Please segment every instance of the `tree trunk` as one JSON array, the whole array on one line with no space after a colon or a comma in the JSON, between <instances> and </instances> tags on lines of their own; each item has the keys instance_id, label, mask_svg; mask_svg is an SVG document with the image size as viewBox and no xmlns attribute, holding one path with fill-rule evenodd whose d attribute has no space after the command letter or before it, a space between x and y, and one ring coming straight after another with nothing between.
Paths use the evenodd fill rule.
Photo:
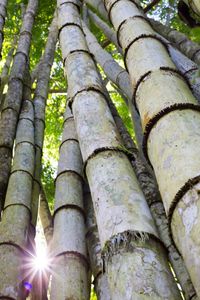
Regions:
<instances>
[{"instance_id":1,"label":"tree trunk","mask_svg":"<svg viewBox=\"0 0 200 300\"><path fill-rule=\"evenodd\" d=\"M0 225L0 295L2 299L14 299L12 300L25 299L22 297L23 287L23 280L26 276L24 266L25 261L23 260L28 257L26 250L27 245L31 212L31 200L32 182L34 171L35 148L34 143L34 117L33 104L29 99L26 94L19 119L16 136L15 145L15 151L12 169L8 185L3 216Z\"/></svg>"},{"instance_id":2,"label":"tree trunk","mask_svg":"<svg viewBox=\"0 0 200 300\"><path fill-rule=\"evenodd\" d=\"M198 190L199 174L198 151L200 144L199 129L200 131L200 121L199 108L196 101L183 77L177 71L169 56L165 46L161 40L156 36L153 30L144 18L141 9L134 3L127 0L121 0L115 3L111 0L107 0L105 4L115 29L119 31L118 34L120 42L125 53L125 62L130 75L131 81L135 87L135 101L140 114L144 131L144 150L154 169L165 208L169 221L170 229L175 243L183 257L195 288L198 295L200 295L199 279L200 275L200 257L199 234L200 219L198 215L199 207L199 195Z\"/></svg>"},{"instance_id":3,"label":"tree trunk","mask_svg":"<svg viewBox=\"0 0 200 300\"><path fill-rule=\"evenodd\" d=\"M0 203L2 208L4 201L11 165L12 153L12 149L16 131L16 126L21 105L22 100L23 82L26 66L29 56L29 52L31 40L31 33L34 21L34 17L36 12L38 1L36 0L29 0L28 6L24 17L19 39L18 47L15 55L12 68L8 87L8 91L6 95L4 106L2 110L0 122Z\"/></svg>"},{"instance_id":4,"label":"tree trunk","mask_svg":"<svg viewBox=\"0 0 200 300\"><path fill-rule=\"evenodd\" d=\"M40 71L38 74L37 83L34 95L35 119L34 117L35 125L35 134L36 156L36 162L34 180L33 188L32 209L32 224L36 227L38 212L38 208L40 189L41 166L43 143L44 139L45 119L45 114L46 102L48 95L49 84L51 68L54 60L54 56L58 34L57 22L57 18L58 17L54 16L50 27L46 45L42 60L40 63Z\"/></svg>"},{"instance_id":5,"label":"tree trunk","mask_svg":"<svg viewBox=\"0 0 200 300\"><path fill-rule=\"evenodd\" d=\"M56 180L55 207L54 214L54 230L52 244L53 253L55 257L52 274L52 278L51 299L61 300L66 299L80 300L84 299L85 300L89 299L88 286L88 265L85 238L85 229L84 220L85 216L83 206L83 195L82 186L83 170L82 159L75 130L73 117L68 107L67 107L64 124L64 128L61 146L60 147L60 156L58 166L58 174Z\"/></svg>"},{"instance_id":6,"label":"tree trunk","mask_svg":"<svg viewBox=\"0 0 200 300\"><path fill-rule=\"evenodd\" d=\"M163 252L163 247L160 242L147 204L137 182L135 175L122 145L104 96L100 78L97 73L95 65L88 50L83 34L77 5L79 1L74 1L74 5L63 0L58 0L58 16L60 32L60 41L68 82L68 96L71 101L79 142L85 165L85 170L90 187L99 230L99 235L112 298L118 300L130 298L139 299L146 299L150 297L154 299L164 298L169 299L180 299L180 295L174 282ZM155 283L159 279L159 284Z\"/></svg>"},{"instance_id":7,"label":"tree trunk","mask_svg":"<svg viewBox=\"0 0 200 300\"><path fill-rule=\"evenodd\" d=\"M171 42L185 55L195 62L196 64L200 65L200 45L192 41L184 34L176 30L171 28L164 25L159 22L152 19L149 19L150 22L152 26L159 34L163 36Z\"/></svg>"},{"instance_id":8,"label":"tree trunk","mask_svg":"<svg viewBox=\"0 0 200 300\"><path fill-rule=\"evenodd\" d=\"M2 49L3 39L3 29L5 22L5 20L7 12L7 0L1 0L0 7L0 58L1 56Z\"/></svg>"},{"instance_id":9,"label":"tree trunk","mask_svg":"<svg viewBox=\"0 0 200 300\"><path fill-rule=\"evenodd\" d=\"M47 199L45 193L44 189L42 188L40 192L40 200L39 213L43 229L45 237L47 244L50 244L51 241L53 236L53 221L49 207Z\"/></svg>"},{"instance_id":10,"label":"tree trunk","mask_svg":"<svg viewBox=\"0 0 200 300\"><path fill-rule=\"evenodd\" d=\"M93 281L94 287L97 297L98 300L111 300L107 277L106 273L103 270L103 262L101 256L101 246L99 238L98 230L97 226L96 219L92 202L91 194L89 188L90 187L86 184L85 183L84 190L84 205L86 213L86 231L87 229L86 237L88 252L89 252L90 264L92 272L94 279Z\"/></svg>"}]
</instances>

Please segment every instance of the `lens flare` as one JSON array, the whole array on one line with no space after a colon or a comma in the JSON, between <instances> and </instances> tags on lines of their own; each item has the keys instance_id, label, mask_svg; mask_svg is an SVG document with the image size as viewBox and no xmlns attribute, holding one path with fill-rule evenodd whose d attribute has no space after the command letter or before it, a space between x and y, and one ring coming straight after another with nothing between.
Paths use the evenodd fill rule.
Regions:
<instances>
[{"instance_id":1,"label":"lens flare","mask_svg":"<svg viewBox=\"0 0 200 300\"><path fill-rule=\"evenodd\" d=\"M43 272L48 270L49 269L50 261L47 254L45 249L41 247L42 248L37 248L36 256L33 257L33 262L32 260L33 268L37 271Z\"/></svg>"},{"instance_id":2,"label":"lens flare","mask_svg":"<svg viewBox=\"0 0 200 300\"><path fill-rule=\"evenodd\" d=\"M25 289L30 292L32 289L32 285L28 282L24 282L24 284L23 284Z\"/></svg>"}]
</instances>

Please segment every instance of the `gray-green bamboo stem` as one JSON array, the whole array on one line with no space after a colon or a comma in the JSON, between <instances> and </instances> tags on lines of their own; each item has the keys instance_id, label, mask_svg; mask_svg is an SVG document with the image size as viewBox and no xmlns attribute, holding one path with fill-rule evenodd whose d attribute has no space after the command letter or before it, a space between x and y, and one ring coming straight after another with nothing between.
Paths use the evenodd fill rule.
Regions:
<instances>
[{"instance_id":1,"label":"gray-green bamboo stem","mask_svg":"<svg viewBox=\"0 0 200 300\"><path fill-rule=\"evenodd\" d=\"M23 83L26 66L29 57L29 53L31 40L31 34L33 26L35 13L36 13L38 2L37 0L29 0L29 1L23 21L19 38L18 46L16 52L13 62L8 86L8 90L6 96L0 119L0 199L1 205L3 205L10 171L11 167L12 151L16 130L16 127L21 106L22 99Z\"/></svg>"},{"instance_id":2,"label":"gray-green bamboo stem","mask_svg":"<svg viewBox=\"0 0 200 300\"><path fill-rule=\"evenodd\" d=\"M163 26L167 29L169 28L156 21L150 19L151 25L158 24L161 28L157 31L161 34L157 35L166 43L171 57L173 61L176 66L183 74L183 75L187 77L192 87L195 96L200 102L200 88L199 69L198 65L193 62L186 53L184 54L177 50L170 42L167 38L167 34L162 30ZM112 74L117 71L117 68L113 66L116 65L116 62L112 64L112 70L109 64L109 68L105 68L105 72L108 77L112 81L127 95L132 106L133 87L131 86L129 78L122 78L123 85L121 86L116 82L112 79ZM101 19L97 15L96 18L93 18L93 21L98 20L98 26L104 33L107 37L112 36L116 36L112 40L116 47L118 46L116 35L115 31L110 27ZM91 40L89 44L91 43L90 51L94 54L97 61L104 69L103 61L101 57L98 53L99 51L103 56L108 59L108 55L106 51L103 53L102 49L100 49L100 45L97 45L97 41L93 40L94 46L98 46L98 52L97 52L93 50L92 45L92 35ZM137 120L138 114L133 113L132 118ZM106 27L108 31L104 31L104 27ZM158 26L153 26L154 30ZM198 44L195 45L200 49ZM137 121L136 124L140 123L140 121ZM191 50L191 49L188 45L188 49ZM130 77L127 74L126 77ZM91 14L95 16L92 12ZM110 54L110 59L112 57ZM182 36L182 33L179 34ZM139 141L139 134L138 139Z\"/></svg>"},{"instance_id":3,"label":"gray-green bamboo stem","mask_svg":"<svg viewBox=\"0 0 200 300\"><path fill-rule=\"evenodd\" d=\"M158 230L160 238L168 251L168 257L177 277L179 283L180 283L184 296L186 300L195 299L196 295L194 288L188 273L185 266L182 258L175 247L169 232L168 223L167 217L165 211L156 181L147 167L145 162L142 159L138 150L126 128L121 118L118 113L116 108L108 94L107 101L109 106L117 127L121 136L124 145L129 152L132 156L131 163L146 199L151 211L154 220Z\"/></svg>"},{"instance_id":4,"label":"gray-green bamboo stem","mask_svg":"<svg viewBox=\"0 0 200 300\"><path fill-rule=\"evenodd\" d=\"M24 250L27 246L28 242L29 229L31 212L31 204L32 182L34 171L35 148L34 145L34 117L33 104L30 100L31 90L25 92L24 99L17 128L15 144L15 151L12 168L7 191L3 216L0 225L0 294L2 299L7 299L7 298L15 300L22 299L23 284L23 280L26 276L24 268L24 261L27 256Z\"/></svg>"},{"instance_id":5,"label":"gray-green bamboo stem","mask_svg":"<svg viewBox=\"0 0 200 300\"><path fill-rule=\"evenodd\" d=\"M18 36L16 35L15 34L13 41L11 45L11 47L6 58L5 64L4 64L0 78L0 111L1 111L3 106L3 102L5 98L5 95L3 95L4 88L7 83L8 83L9 77L9 73L12 61L13 61L13 55L16 48L16 45L18 40ZM22 2L21 5L21 14L23 20L26 11L26 7Z\"/></svg>"},{"instance_id":6,"label":"gray-green bamboo stem","mask_svg":"<svg viewBox=\"0 0 200 300\"><path fill-rule=\"evenodd\" d=\"M180 295L173 278L163 252L163 247L158 240L158 236L148 206L139 186L132 168L122 144L113 119L106 102L102 85L94 63L88 50L82 29L77 6L78 1L74 1L75 5L65 0L58 0L58 16L60 32L60 41L63 59L65 63L65 69L68 81L68 94L74 115L76 129L85 167L85 171L89 183L97 221L101 246L103 250L105 266L112 298L118 300L130 298L141 299L149 298L156 299L162 298L171 299L180 299ZM157 278L161 279L159 286L155 283Z\"/></svg>"},{"instance_id":7,"label":"gray-green bamboo stem","mask_svg":"<svg viewBox=\"0 0 200 300\"><path fill-rule=\"evenodd\" d=\"M103 16L104 20L107 20L107 13L103 4L102 0L85 0L85 4L86 2L88 6L91 7L97 11L101 16L102 18Z\"/></svg>"},{"instance_id":8,"label":"gray-green bamboo stem","mask_svg":"<svg viewBox=\"0 0 200 300\"><path fill-rule=\"evenodd\" d=\"M60 147L60 155L58 165L58 172L56 180L55 205L54 212L54 231L53 235L52 246L54 257L54 261L52 274L51 299L61 300L66 299L85 300L89 299L88 282L88 270L87 255L85 237L84 212L83 205L83 189L82 191L83 165L77 135L75 130L74 121L71 111L68 106L65 115L64 126L61 146Z\"/></svg>"},{"instance_id":9,"label":"gray-green bamboo stem","mask_svg":"<svg viewBox=\"0 0 200 300\"><path fill-rule=\"evenodd\" d=\"M96 220L95 214L92 202L91 194L89 188L89 187L86 183L84 186L84 206L86 214L86 228L87 232L86 235L87 247L89 255L90 263L91 270L94 278L93 285L94 283L94 289L96 293L97 297L98 300L111 300L110 294L107 277L106 273L103 270L103 263L101 255L101 247Z\"/></svg>"},{"instance_id":10,"label":"gray-green bamboo stem","mask_svg":"<svg viewBox=\"0 0 200 300\"><path fill-rule=\"evenodd\" d=\"M44 189L42 188L40 192L40 200L39 213L43 229L45 237L47 244L50 244L53 234L53 221L52 216L50 211L49 206Z\"/></svg>"},{"instance_id":11,"label":"gray-green bamboo stem","mask_svg":"<svg viewBox=\"0 0 200 300\"><path fill-rule=\"evenodd\" d=\"M2 70L0 82L0 111L2 110L3 104L3 94L4 88L6 83L8 83L9 73L10 68L13 58L13 56L15 49L17 41L17 37L16 35L13 41L12 45L9 51L7 56L6 61Z\"/></svg>"},{"instance_id":12,"label":"gray-green bamboo stem","mask_svg":"<svg viewBox=\"0 0 200 300\"><path fill-rule=\"evenodd\" d=\"M35 119L35 133L36 155L36 162L34 180L33 188L32 211L32 224L36 227L38 212L39 197L40 189L41 168L42 153L44 137L45 121L45 111L47 98L48 96L49 84L51 69L54 60L54 56L58 34L57 21L56 14L53 19L50 27L46 45L45 48L42 61L40 62L40 66L41 70L38 74L37 83L34 95Z\"/></svg>"},{"instance_id":13,"label":"gray-green bamboo stem","mask_svg":"<svg viewBox=\"0 0 200 300\"><path fill-rule=\"evenodd\" d=\"M86 36L87 44L91 53L94 55L96 62L100 64L104 72L108 78L110 80L117 86L120 88L123 93L128 98L128 102L125 103L130 107L132 118L133 125L135 132L137 141L140 148L142 144L142 131L139 117L132 103L133 89L131 85L129 76L126 70L116 63L111 54L110 54L105 50L100 45L95 37L83 23L84 32ZM123 97L124 101L127 99Z\"/></svg>"},{"instance_id":14,"label":"gray-green bamboo stem","mask_svg":"<svg viewBox=\"0 0 200 300\"><path fill-rule=\"evenodd\" d=\"M117 40L116 34L114 30L106 23L103 20L90 10L89 11L89 16L96 25L102 30L105 35L116 47L120 54L121 53L122 55L122 51L121 47L119 47Z\"/></svg>"},{"instance_id":15,"label":"gray-green bamboo stem","mask_svg":"<svg viewBox=\"0 0 200 300\"><path fill-rule=\"evenodd\" d=\"M0 58L1 56L2 49L3 39L3 30L5 22L5 20L7 13L7 0L1 0L0 7Z\"/></svg>"},{"instance_id":16,"label":"gray-green bamboo stem","mask_svg":"<svg viewBox=\"0 0 200 300\"><path fill-rule=\"evenodd\" d=\"M184 34L172 28L166 26L159 22L152 19L149 19L150 22L155 31L156 31L161 35L163 36L176 46L182 53L192 60L197 64L200 65L200 45L192 41Z\"/></svg>"},{"instance_id":17,"label":"gray-green bamboo stem","mask_svg":"<svg viewBox=\"0 0 200 300\"><path fill-rule=\"evenodd\" d=\"M133 2L126 0L120 0L112 6L114 0L104 0L107 10L111 9L110 14L114 28L119 31L118 34L120 43L126 54L125 59L126 65L133 85L136 84L135 97L135 101L140 114L143 129L145 133L144 146L144 150L154 169L165 208L174 242L184 258L185 263L198 296L200 295L199 281L200 271L200 251L198 230L199 226L199 184L198 151L200 144L200 138L198 133L200 129L200 121L199 108L196 100L193 96L189 86L185 80L177 71L174 64L171 60L164 44L155 34L154 30L145 19L142 11L138 5Z\"/></svg>"},{"instance_id":18,"label":"gray-green bamboo stem","mask_svg":"<svg viewBox=\"0 0 200 300\"><path fill-rule=\"evenodd\" d=\"M87 6L85 2L84 2L82 6L82 18L86 25L87 26L89 27L90 25L89 14Z\"/></svg>"}]
</instances>

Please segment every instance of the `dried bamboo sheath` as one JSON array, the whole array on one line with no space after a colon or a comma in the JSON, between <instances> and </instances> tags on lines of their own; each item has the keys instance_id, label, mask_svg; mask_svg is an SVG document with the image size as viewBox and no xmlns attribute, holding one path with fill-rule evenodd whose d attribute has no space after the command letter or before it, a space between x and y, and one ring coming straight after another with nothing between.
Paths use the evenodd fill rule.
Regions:
<instances>
[{"instance_id":1,"label":"dried bamboo sheath","mask_svg":"<svg viewBox=\"0 0 200 300\"><path fill-rule=\"evenodd\" d=\"M85 227L84 223L85 217L83 206L82 183L82 160L74 125L74 121L69 108L67 108L65 118L62 142L60 149L60 155L58 167L58 174L56 180L55 209L54 207L54 228L53 241L52 241L55 260L53 268L51 299L61 300L66 299L88 299L88 266L85 239Z\"/></svg>"},{"instance_id":2,"label":"dried bamboo sheath","mask_svg":"<svg viewBox=\"0 0 200 300\"><path fill-rule=\"evenodd\" d=\"M58 16L60 32L60 39L63 58L68 79L68 92L75 119L75 123L86 172L90 187L97 219L101 244L104 254L110 289L113 299L123 299L131 296L137 299L145 299L145 294L151 293L152 299L158 299L159 295L165 295L166 299L181 299L163 255L163 247L158 241L157 234L149 209L137 182L131 166L126 156L123 152L123 148L105 99L103 95L103 89L93 61L86 45L81 25L76 0L67 2L62 0L58 2ZM161 278L161 284L159 288L155 286L156 278ZM160 271L154 267L154 264L162 266ZM140 269L140 274L135 274L135 269ZM127 289L127 285L131 285L131 291ZM150 292L145 289L151 285ZM117 268L121 268L121 272L117 273ZM152 253L153 261L149 257ZM138 283L137 276L140 278Z\"/></svg>"},{"instance_id":3,"label":"dried bamboo sheath","mask_svg":"<svg viewBox=\"0 0 200 300\"><path fill-rule=\"evenodd\" d=\"M136 86L135 91L135 99L137 107L140 113L142 124L145 133L144 142L144 148L148 157L152 164L156 175L171 229L175 243L182 254L196 290L197 294L200 295L199 283L200 249L198 243L199 229L198 212L199 208L198 193L199 171L198 154L200 142L199 134L200 126L200 122L199 107L188 86L184 79L178 73L169 57L168 53L164 44L155 34L153 30L143 17L143 13L133 1L123 0L104 1L113 24L118 33L119 39L125 53L125 60L130 76L132 84Z\"/></svg>"}]
</instances>

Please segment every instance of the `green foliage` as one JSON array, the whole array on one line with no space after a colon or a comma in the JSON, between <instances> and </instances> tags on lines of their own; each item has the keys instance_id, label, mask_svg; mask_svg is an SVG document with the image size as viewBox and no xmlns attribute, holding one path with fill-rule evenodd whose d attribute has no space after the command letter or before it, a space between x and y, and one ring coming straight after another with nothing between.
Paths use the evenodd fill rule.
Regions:
<instances>
[{"instance_id":1,"label":"green foliage","mask_svg":"<svg viewBox=\"0 0 200 300\"><path fill-rule=\"evenodd\" d=\"M91 289L90 300L97 300L97 298L96 294L94 290L94 288Z\"/></svg>"}]
</instances>

